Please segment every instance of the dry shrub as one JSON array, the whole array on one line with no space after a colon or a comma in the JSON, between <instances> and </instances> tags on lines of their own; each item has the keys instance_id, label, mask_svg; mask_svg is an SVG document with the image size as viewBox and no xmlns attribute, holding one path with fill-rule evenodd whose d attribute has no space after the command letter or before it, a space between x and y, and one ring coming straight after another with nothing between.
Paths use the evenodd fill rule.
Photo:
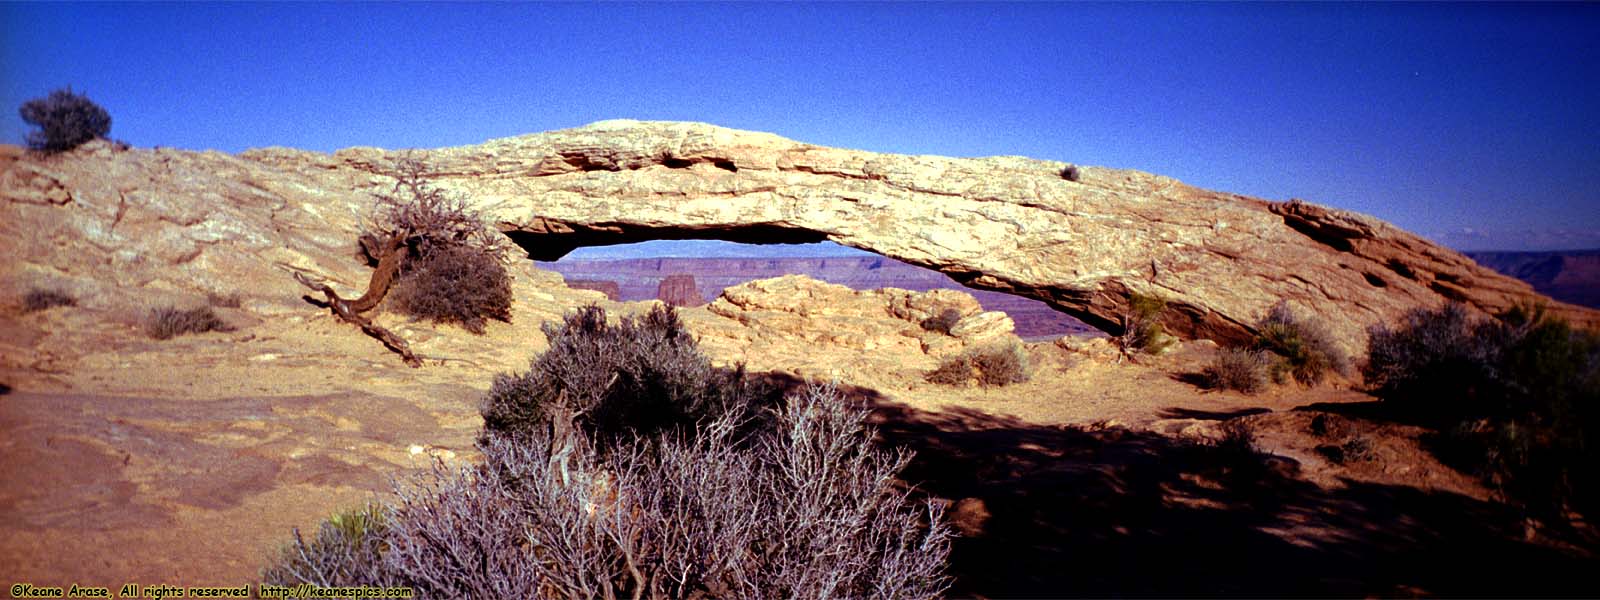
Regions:
<instances>
[{"instance_id":1,"label":"dry shrub","mask_svg":"<svg viewBox=\"0 0 1600 600\"><path fill-rule=\"evenodd\" d=\"M1029 379L1027 357L1021 346L1014 343L987 346L972 353L971 358L974 367L978 370L980 382L986 386L1000 386L1025 382Z\"/></svg>"},{"instance_id":2,"label":"dry shrub","mask_svg":"<svg viewBox=\"0 0 1600 600\"><path fill-rule=\"evenodd\" d=\"M484 464L450 469L439 466L420 485L398 489L399 502L388 510L374 568L346 568L345 563L367 559L341 532L330 545L298 540L280 563L319 565L315 571L270 567L264 574L276 585L337 579L340 585L408 585L422 598L934 598L945 591L950 535L938 504L915 501L894 479L910 458L906 452L887 453L873 449L864 409L847 406L830 388L812 388L790 399L771 426L749 435L741 416L727 412L701 425L696 436L669 434L617 443L608 453L597 452L582 434L564 443L540 429L516 440L491 436L483 445Z\"/></svg>"},{"instance_id":3,"label":"dry shrub","mask_svg":"<svg viewBox=\"0 0 1600 600\"><path fill-rule=\"evenodd\" d=\"M458 324L475 333L481 334L488 319L510 322L511 299L510 276L505 266L510 247L505 237L494 230L463 199L443 192L428 182L423 164L406 156L398 160L395 167L396 186L392 192L379 198L372 217L359 238L362 255L370 264L378 264L387 241L398 240L405 259L391 293L398 293L393 306L405 314L438 322Z\"/></svg>"},{"instance_id":4,"label":"dry shrub","mask_svg":"<svg viewBox=\"0 0 1600 600\"><path fill-rule=\"evenodd\" d=\"M1291 378L1304 385L1316 385L1323 381L1329 372L1345 374L1351 370L1349 358L1339 349L1332 335L1321 322L1297 317L1286 304L1279 302L1258 325L1254 348L1274 353L1280 358L1272 365L1272 377L1281 384Z\"/></svg>"},{"instance_id":5,"label":"dry shrub","mask_svg":"<svg viewBox=\"0 0 1600 600\"><path fill-rule=\"evenodd\" d=\"M22 308L22 313L28 313L40 311L55 307L68 306L77 306L76 298L60 290L34 288L23 297Z\"/></svg>"},{"instance_id":6,"label":"dry shrub","mask_svg":"<svg viewBox=\"0 0 1600 600\"><path fill-rule=\"evenodd\" d=\"M959 355L945 358L936 369L924 376L928 382L945 385L968 385L975 377L983 386L999 386L1025 382L1029 380L1027 356L1022 347L1014 342L1007 344L996 344L968 350Z\"/></svg>"},{"instance_id":7,"label":"dry shrub","mask_svg":"<svg viewBox=\"0 0 1600 600\"><path fill-rule=\"evenodd\" d=\"M242 305L242 298L240 294L236 292L227 293L207 292L207 303L211 306L221 308L240 308Z\"/></svg>"},{"instance_id":8,"label":"dry shrub","mask_svg":"<svg viewBox=\"0 0 1600 600\"><path fill-rule=\"evenodd\" d=\"M1367 381L1386 404L1436 425L1444 432L1440 452L1463 468L1477 471L1492 485L1539 516L1556 519L1571 510L1592 518L1600 513L1600 445L1593 432L1600 431L1600 333L1576 329L1536 307L1516 307L1494 320L1472 318L1463 306L1453 304L1437 309L1411 311L1396 328L1375 327L1369 338L1369 359L1363 370Z\"/></svg>"},{"instance_id":9,"label":"dry shrub","mask_svg":"<svg viewBox=\"0 0 1600 600\"><path fill-rule=\"evenodd\" d=\"M1174 337L1166 333L1159 321L1167 305L1166 300L1157 296L1131 293L1128 300L1129 304L1122 318L1123 331L1116 339L1120 348L1126 353L1137 351L1152 355L1159 354L1173 345L1176 341Z\"/></svg>"},{"instance_id":10,"label":"dry shrub","mask_svg":"<svg viewBox=\"0 0 1600 600\"><path fill-rule=\"evenodd\" d=\"M731 370L715 369L682 325L674 308L658 305L640 317L624 317L616 325L608 324L604 309L589 305L567 316L560 325L545 324L543 330L551 347L533 360L529 371L520 375L496 377L482 407L486 435L517 438L545 428L553 415L568 413L577 414L577 422L596 438L647 436L663 430L689 427L727 411L742 415L756 410L769 391L743 377L742 368Z\"/></svg>"},{"instance_id":11,"label":"dry shrub","mask_svg":"<svg viewBox=\"0 0 1600 600\"><path fill-rule=\"evenodd\" d=\"M968 354L954 356L949 356L942 360L937 368L925 376L926 381L943 385L959 385L963 386L969 384L977 374Z\"/></svg>"},{"instance_id":12,"label":"dry shrub","mask_svg":"<svg viewBox=\"0 0 1600 600\"><path fill-rule=\"evenodd\" d=\"M361 245L366 258L374 264L381 258L374 254L374 249L381 246L380 241L401 238L412 259L425 259L435 248L466 246L477 248L498 260L504 261L510 248L507 239L489 226L478 212L469 207L464 199L444 192L429 183L425 166L419 161L408 156L397 160L394 167L396 184L392 192L379 197L374 208L372 220L365 226L361 236Z\"/></svg>"},{"instance_id":13,"label":"dry shrub","mask_svg":"<svg viewBox=\"0 0 1600 600\"><path fill-rule=\"evenodd\" d=\"M48 96L29 100L20 106L19 114L24 121L40 129L27 133L26 142L32 150L52 154L70 150L96 138L102 138L110 132L111 118L105 109L83 95L74 93L69 87L52 91Z\"/></svg>"},{"instance_id":14,"label":"dry shrub","mask_svg":"<svg viewBox=\"0 0 1600 600\"><path fill-rule=\"evenodd\" d=\"M169 306L153 309L147 316L145 322L146 333L153 339L164 340L181 335L214 331L223 332L234 331L233 327L224 322L209 306L185 310L181 310Z\"/></svg>"},{"instance_id":15,"label":"dry shrub","mask_svg":"<svg viewBox=\"0 0 1600 600\"><path fill-rule=\"evenodd\" d=\"M952 308L945 308L937 314L924 319L920 324L922 329L946 335L950 334L952 329L955 325L962 318L962 314L958 309Z\"/></svg>"},{"instance_id":16,"label":"dry shrub","mask_svg":"<svg viewBox=\"0 0 1600 600\"><path fill-rule=\"evenodd\" d=\"M509 277L502 262L481 249L470 246L437 246L426 256L414 262L390 291L389 299L397 312L438 322L458 324L474 334L483 334L488 319L510 322L512 294Z\"/></svg>"},{"instance_id":17,"label":"dry shrub","mask_svg":"<svg viewBox=\"0 0 1600 600\"><path fill-rule=\"evenodd\" d=\"M390 508L380 504L369 504L363 507L337 514L321 524L315 536L309 541L302 537L298 529L294 529L294 541L280 550L275 561L262 571L262 580L276 584L305 583L326 587L359 585L388 586L399 584L383 563L383 555L389 535Z\"/></svg>"},{"instance_id":18,"label":"dry shrub","mask_svg":"<svg viewBox=\"0 0 1600 600\"><path fill-rule=\"evenodd\" d=\"M1253 394L1264 390L1269 382L1271 361L1265 352L1257 350L1226 348L1219 351L1212 362L1202 370L1202 377L1207 388L1235 390L1247 394Z\"/></svg>"}]
</instances>

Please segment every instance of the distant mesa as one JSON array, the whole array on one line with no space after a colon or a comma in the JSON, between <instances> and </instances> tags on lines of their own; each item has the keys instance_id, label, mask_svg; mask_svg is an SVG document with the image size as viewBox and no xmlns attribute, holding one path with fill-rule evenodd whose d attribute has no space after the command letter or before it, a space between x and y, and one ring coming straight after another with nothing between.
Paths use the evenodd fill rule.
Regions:
<instances>
[{"instance_id":1,"label":"distant mesa","mask_svg":"<svg viewBox=\"0 0 1600 600\"><path fill-rule=\"evenodd\" d=\"M597 291L604 293L609 301L618 301L622 300L620 284L615 281L575 279L566 281L567 286L573 289L577 289Z\"/></svg>"},{"instance_id":2,"label":"distant mesa","mask_svg":"<svg viewBox=\"0 0 1600 600\"><path fill-rule=\"evenodd\" d=\"M1539 292L1560 301L1600 309L1600 249L1536 252L1468 252L1467 255L1476 261L1499 272L1528 282Z\"/></svg>"},{"instance_id":3,"label":"distant mesa","mask_svg":"<svg viewBox=\"0 0 1600 600\"><path fill-rule=\"evenodd\" d=\"M659 285L656 298L669 305L688 307L700 306L707 303L697 287L694 275L686 274L672 274L662 279Z\"/></svg>"}]
</instances>

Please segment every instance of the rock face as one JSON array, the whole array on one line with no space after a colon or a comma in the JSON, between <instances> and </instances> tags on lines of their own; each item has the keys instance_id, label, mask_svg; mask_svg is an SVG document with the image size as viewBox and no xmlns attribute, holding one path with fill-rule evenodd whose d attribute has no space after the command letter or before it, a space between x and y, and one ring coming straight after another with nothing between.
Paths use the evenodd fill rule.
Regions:
<instances>
[{"instance_id":1,"label":"rock face","mask_svg":"<svg viewBox=\"0 0 1600 600\"><path fill-rule=\"evenodd\" d=\"M621 288L617 281L586 280L580 279L568 279L565 284L572 289L579 289L597 291L604 293L609 301L617 301L621 299Z\"/></svg>"},{"instance_id":2,"label":"rock face","mask_svg":"<svg viewBox=\"0 0 1600 600\"><path fill-rule=\"evenodd\" d=\"M714 238L756 243L833 241L943 272L966 285L1036 298L1095 327L1117 332L1130 293L1160 295L1169 301L1164 325L1179 336L1241 341L1272 305L1284 300L1301 314L1323 319L1348 351L1360 351L1369 325L1391 321L1410 308L1458 300L1487 313L1541 297L1529 286L1374 218L1299 202L1277 203L1194 188L1172 179L1140 172L1081 166L1075 182L1061 177L1065 163L1010 157L960 159L840 150L697 123L606 121L580 128L490 141L484 144L413 152L434 182L482 208L535 259L553 260L574 248L660 238ZM108 144L94 143L56 159L8 158L0 181L12 230L5 249L31 266L13 280L68 279L96 294L112 294L129 285L190 294L213 287L246 288L253 281L304 270L328 277L343 291L361 287L367 272L343 259L374 195L390 191L395 152L359 147L326 154L278 148L256 149L237 156L161 149L118 151ZM1600 312L1557 303L1552 311L1584 325L1600 325ZM521 264L520 297L553 276ZM38 216L65 208L60 218Z\"/></svg>"},{"instance_id":3,"label":"rock face","mask_svg":"<svg viewBox=\"0 0 1600 600\"><path fill-rule=\"evenodd\" d=\"M964 159L886 154L819 147L771 135L693 123L606 121L579 128L417 153L442 186L461 192L499 218L502 228L539 259L552 260L577 247L661 238L714 238L756 243L833 241L943 272L967 285L1037 298L1096 327L1116 332L1131 293L1160 295L1170 302L1164 325L1181 336L1241 341L1272 305L1284 300L1301 314L1322 318L1350 351L1360 350L1369 325L1391 321L1411 308L1458 300L1482 312L1498 312L1519 301L1541 299L1527 284L1491 271L1460 255L1374 218L1300 202L1278 203L1195 188L1172 179L1134 171L1080 165L1076 182L1061 177L1065 163L1012 157ZM321 189L339 189L344 182L386 182L382 174L395 154L357 147L330 155L279 149L247 151L240 157L313 179ZM1600 324L1596 311L1555 303L1554 312L1587 325Z\"/></svg>"},{"instance_id":4,"label":"rock face","mask_svg":"<svg viewBox=\"0 0 1600 600\"><path fill-rule=\"evenodd\" d=\"M693 275L685 274L672 274L662 279L658 287L656 298L672 306L698 306L706 304L704 297L700 293Z\"/></svg>"}]
</instances>

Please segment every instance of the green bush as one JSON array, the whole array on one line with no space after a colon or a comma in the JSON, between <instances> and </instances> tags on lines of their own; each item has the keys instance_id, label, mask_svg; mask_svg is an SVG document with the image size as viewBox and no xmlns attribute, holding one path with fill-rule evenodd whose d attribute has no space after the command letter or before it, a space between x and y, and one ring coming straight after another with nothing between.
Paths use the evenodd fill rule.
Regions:
<instances>
[{"instance_id":1,"label":"green bush","mask_svg":"<svg viewBox=\"0 0 1600 600\"><path fill-rule=\"evenodd\" d=\"M1574 329L1565 321L1548 317L1542 310L1518 307L1494 320L1472 318L1463 306L1450 305L1437 309L1419 309L1408 314L1397 327L1375 327L1369 338L1369 358L1363 372L1377 395L1400 411L1432 422L1445 432L1449 454L1479 472L1498 489L1542 516L1558 516L1568 508L1591 516L1600 515L1600 478L1592 466L1600 463L1600 441L1593 432L1600 431L1600 333Z\"/></svg>"},{"instance_id":2,"label":"green bush","mask_svg":"<svg viewBox=\"0 0 1600 600\"><path fill-rule=\"evenodd\" d=\"M1286 303L1279 303L1270 310L1268 314L1257 326L1254 348L1274 353L1278 358L1270 368L1274 380L1282 384L1291 378L1304 385L1315 385L1321 383L1329 372L1345 374L1351 370L1349 358L1338 347L1333 337L1321 322L1299 318L1289 309Z\"/></svg>"},{"instance_id":3,"label":"green bush","mask_svg":"<svg viewBox=\"0 0 1600 600\"><path fill-rule=\"evenodd\" d=\"M922 329L946 335L950 334L952 329L955 325L962 318L962 314L958 309L952 308L945 308L937 314L924 319L920 324Z\"/></svg>"},{"instance_id":4,"label":"green bush","mask_svg":"<svg viewBox=\"0 0 1600 600\"><path fill-rule=\"evenodd\" d=\"M428 255L412 262L399 278L390 292L389 299L398 312L436 322L457 324L475 334L483 334L488 318L509 323L511 316L512 293L509 276L500 259L476 247L464 245L434 247Z\"/></svg>"},{"instance_id":5,"label":"green bush","mask_svg":"<svg viewBox=\"0 0 1600 600\"><path fill-rule=\"evenodd\" d=\"M1233 348L1226 348L1219 351L1211 364L1207 365L1202 372L1202 377L1207 387L1214 389L1229 389L1248 394L1253 394L1264 390L1269 382L1271 360L1265 351Z\"/></svg>"},{"instance_id":6,"label":"green bush","mask_svg":"<svg viewBox=\"0 0 1600 600\"><path fill-rule=\"evenodd\" d=\"M315 537L307 542L296 527L293 534L295 540L280 550L276 559L260 573L264 582L276 585L307 583L326 587L367 585L388 586L400 584L387 570L383 560L390 532L389 523L391 519L389 508L380 504L369 504L363 507L335 515L320 525Z\"/></svg>"},{"instance_id":7,"label":"green bush","mask_svg":"<svg viewBox=\"0 0 1600 600\"><path fill-rule=\"evenodd\" d=\"M534 359L527 374L496 377L482 408L486 435L518 438L547 427L553 417L572 414L590 436L603 441L651 435L664 430L684 429L725 412L743 414L755 411L771 391L745 378L742 368L731 370L714 368L682 325L674 308L658 305L640 317L623 317L617 325L608 324L603 308L587 306L567 316L561 325L546 324L542 329L549 340L549 349Z\"/></svg>"},{"instance_id":8,"label":"green bush","mask_svg":"<svg viewBox=\"0 0 1600 600\"><path fill-rule=\"evenodd\" d=\"M223 332L234 331L233 327L224 322L209 306L185 310L181 310L168 306L152 310L147 316L145 322L146 333L153 339L164 340L181 335L214 331Z\"/></svg>"},{"instance_id":9,"label":"green bush","mask_svg":"<svg viewBox=\"0 0 1600 600\"><path fill-rule=\"evenodd\" d=\"M106 136L110 131L111 119L106 110L82 95L73 93L70 88L54 90L46 97L29 100L20 106L19 114L25 122L40 129L27 133L26 142L32 150L53 154L70 150L92 140Z\"/></svg>"},{"instance_id":10,"label":"green bush","mask_svg":"<svg viewBox=\"0 0 1600 600\"><path fill-rule=\"evenodd\" d=\"M1159 354L1173 345L1177 339L1167 333L1159 321L1167 306L1166 300L1158 296L1135 293L1129 295L1127 308L1122 318L1123 332L1116 338L1119 345L1125 353L1137 351L1152 355Z\"/></svg>"},{"instance_id":11,"label":"green bush","mask_svg":"<svg viewBox=\"0 0 1600 600\"><path fill-rule=\"evenodd\" d=\"M69 306L76 306L76 299L63 291L52 289L40 289L36 288L28 292L23 298L22 311L28 313L40 311L55 307Z\"/></svg>"}]
</instances>

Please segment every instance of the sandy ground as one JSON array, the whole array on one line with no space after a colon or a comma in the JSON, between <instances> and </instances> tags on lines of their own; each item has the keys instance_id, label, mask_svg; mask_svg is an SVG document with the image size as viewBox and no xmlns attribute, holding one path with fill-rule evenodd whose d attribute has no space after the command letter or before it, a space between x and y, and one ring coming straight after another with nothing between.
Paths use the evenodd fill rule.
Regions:
<instances>
[{"instance_id":1,"label":"sandy ground","mask_svg":"<svg viewBox=\"0 0 1600 600\"><path fill-rule=\"evenodd\" d=\"M1200 390L1193 378L1214 347L1200 342L1137 363L1047 342L1029 344L1033 379L1005 388L954 388L921 382L922 367L855 369L843 363L830 371L853 396L874 404L884 440L919 452L905 479L950 502L966 536L956 546L953 569L961 595L1237 595L1596 594L1600 589L1576 575L1600 564L1560 536L1535 532L1472 478L1440 464L1423 446L1424 430L1361 416L1373 399L1338 382L1311 390L1288 385L1257 396ZM544 343L535 317L497 324L482 338L390 321L430 362L410 370L372 341L312 309L265 311L245 307L226 314L240 329L157 342L142 337L127 315L70 309L7 317L0 325L12 348L32 348L36 355L10 358L0 405L0 572L7 584L119 586L127 582L234 585L250 581L296 527L307 531L329 515L381 495L437 460L471 460L478 402L496 373L521 370ZM1207 444L1229 420L1249 423L1270 461L1250 468ZM1317 448L1367 437L1371 455L1339 464ZM717 342L705 348L722 363L752 357L719 355Z\"/></svg>"}]
</instances>

